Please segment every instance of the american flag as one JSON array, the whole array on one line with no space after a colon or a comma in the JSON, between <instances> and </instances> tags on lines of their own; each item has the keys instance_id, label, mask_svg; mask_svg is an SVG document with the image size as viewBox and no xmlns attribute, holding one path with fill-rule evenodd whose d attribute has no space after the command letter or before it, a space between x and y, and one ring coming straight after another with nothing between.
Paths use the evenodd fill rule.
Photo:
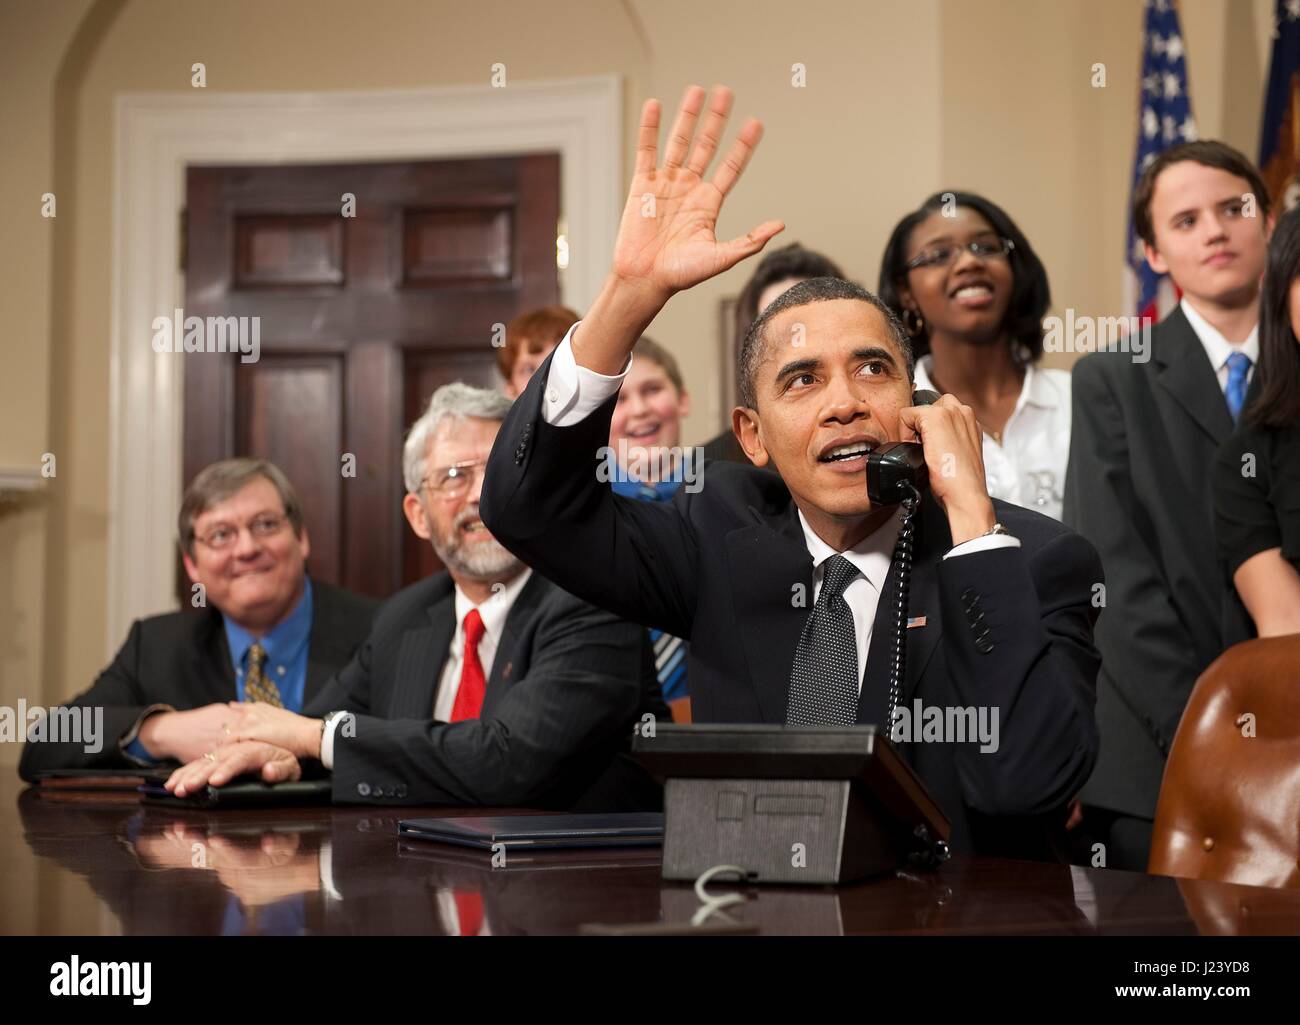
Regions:
<instances>
[{"instance_id":1,"label":"american flag","mask_svg":"<svg viewBox=\"0 0 1300 1025\"><path fill-rule=\"evenodd\" d=\"M1165 149L1198 138L1190 104L1185 46L1180 28L1176 0L1146 0L1137 140L1130 199L1145 168ZM1178 301L1172 283L1165 275L1157 275L1147 263L1130 214L1126 260L1129 270L1126 275L1131 308L1142 318L1157 321Z\"/></svg>"},{"instance_id":2,"label":"american flag","mask_svg":"<svg viewBox=\"0 0 1300 1025\"><path fill-rule=\"evenodd\" d=\"M1276 210L1289 210L1296 206L1300 196L1300 141L1295 130L1296 119L1300 111L1300 0L1277 0L1276 5L1270 73L1265 95L1265 111L1261 129L1260 168Z\"/></svg>"}]
</instances>

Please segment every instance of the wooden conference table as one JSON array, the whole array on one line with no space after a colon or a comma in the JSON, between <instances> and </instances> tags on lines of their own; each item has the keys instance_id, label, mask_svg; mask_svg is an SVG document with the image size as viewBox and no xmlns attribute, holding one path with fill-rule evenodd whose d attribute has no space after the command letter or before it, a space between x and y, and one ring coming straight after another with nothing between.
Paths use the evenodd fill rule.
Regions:
<instances>
[{"instance_id":1,"label":"wooden conference table","mask_svg":"<svg viewBox=\"0 0 1300 1025\"><path fill-rule=\"evenodd\" d=\"M0 931L9 934L342 934L574 934L592 926L687 925L700 905L690 884L662 881L657 850L509 855L506 866L493 868L489 853L397 838L398 818L466 814L466 809L347 807L205 812L143 806L130 794L41 796L12 777L0 783L5 828L0 839ZM726 912L764 935L863 934L1300 934L1300 892L1048 864L957 856L933 874L899 874L839 888L747 887L748 901ZM711 892L734 890L735 884L718 879Z\"/></svg>"}]
</instances>

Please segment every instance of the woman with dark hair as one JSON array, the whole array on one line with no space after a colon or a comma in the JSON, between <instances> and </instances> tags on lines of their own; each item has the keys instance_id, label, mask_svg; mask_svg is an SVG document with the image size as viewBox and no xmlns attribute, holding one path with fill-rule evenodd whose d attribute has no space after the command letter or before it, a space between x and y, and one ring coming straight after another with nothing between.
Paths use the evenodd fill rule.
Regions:
<instances>
[{"instance_id":1,"label":"woman with dark hair","mask_svg":"<svg viewBox=\"0 0 1300 1025\"><path fill-rule=\"evenodd\" d=\"M1257 382L1236 433L1220 448L1214 469L1215 530L1221 560L1260 637L1300 633L1300 340L1300 210L1292 210L1281 217L1272 236L1261 298Z\"/></svg>"},{"instance_id":2,"label":"woman with dark hair","mask_svg":"<svg viewBox=\"0 0 1300 1025\"><path fill-rule=\"evenodd\" d=\"M765 254L736 301L733 322L733 367L737 367L741 344L750 327L761 311L787 290L802 281L820 277L844 277L843 273L833 261L819 253L805 248L799 243L795 242ZM731 429L729 428L703 445L704 459L710 460L720 459L745 463L749 461Z\"/></svg>"},{"instance_id":3,"label":"woman with dark hair","mask_svg":"<svg viewBox=\"0 0 1300 1025\"><path fill-rule=\"evenodd\" d=\"M1069 372L1038 367L1043 350L1043 319L1051 298L1045 269L1022 232L1000 207L979 195L963 192L936 193L898 223L884 249L878 293L906 325L916 356L915 387L950 393L972 408L984 432L983 452L989 495L1060 518L1069 445L1071 409Z\"/></svg>"}]
</instances>

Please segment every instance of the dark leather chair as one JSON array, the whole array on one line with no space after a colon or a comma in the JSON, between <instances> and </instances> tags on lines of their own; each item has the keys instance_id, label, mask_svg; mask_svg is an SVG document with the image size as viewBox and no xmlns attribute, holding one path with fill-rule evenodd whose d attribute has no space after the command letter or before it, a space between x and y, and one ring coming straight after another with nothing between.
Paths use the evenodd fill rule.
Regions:
<instances>
[{"instance_id":1,"label":"dark leather chair","mask_svg":"<svg viewBox=\"0 0 1300 1025\"><path fill-rule=\"evenodd\" d=\"M1157 808L1149 867L1149 873L1272 887L1300 887L1300 634L1248 641L1230 648L1205 670L1194 687L1169 754Z\"/></svg>"}]
</instances>

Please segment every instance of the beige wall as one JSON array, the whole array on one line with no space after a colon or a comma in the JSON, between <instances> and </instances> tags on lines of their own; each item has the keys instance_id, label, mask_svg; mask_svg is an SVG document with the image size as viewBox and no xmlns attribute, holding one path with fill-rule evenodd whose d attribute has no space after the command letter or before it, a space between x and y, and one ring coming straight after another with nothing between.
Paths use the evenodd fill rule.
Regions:
<instances>
[{"instance_id":1,"label":"beige wall","mask_svg":"<svg viewBox=\"0 0 1300 1025\"><path fill-rule=\"evenodd\" d=\"M52 114L57 75L78 24L92 0L69 0L52 6L26 2L0 6L0 206L0 224L4 225L4 245L0 247L0 460L0 472L17 469L37 470L54 444L50 429L51 394L64 383L60 368L52 366L51 332L54 306L68 299L55 282L51 267L58 235L66 236L75 217L73 197L59 189L54 164L55 140ZM50 517L48 491L0 505L0 704L12 706L19 696L40 697L44 663L46 549ZM55 218L42 217L42 195L55 192ZM13 744L0 747L0 764L17 760Z\"/></svg>"},{"instance_id":2,"label":"beige wall","mask_svg":"<svg viewBox=\"0 0 1300 1025\"><path fill-rule=\"evenodd\" d=\"M511 81L615 73L624 76L625 159L642 96L654 94L671 104L688 81L726 81L738 92L738 113L764 117L767 141L725 211L721 232L734 235L771 216L787 220L783 242L796 239L834 255L853 277L874 286L883 239L899 216L939 187L983 190L1010 209L1040 250L1051 273L1056 307L1118 314L1125 211L1133 138L1141 0L809 0L794 7L784 0L552 0L548 3L304 0L197 2L186 0L21 0L0 6L0 102L5 158L0 167L0 213L9 231L0 281L4 373L0 375L0 465L31 464L45 450L57 453L59 474L46 497L0 519L0 703L58 699L85 685L120 639L105 637L110 265L113 97L122 91L189 91L190 64L204 61L210 91L355 90L486 83L491 63L505 61ZM1183 0L1195 108L1204 135L1221 135L1254 153L1267 48L1269 0ZM717 303L742 287L745 269L675 299L652 329L679 356L696 396L687 442L713 435L724 412L718 406ZM60 214L54 223L39 218L38 199L57 182ZM1107 64L1107 88L1091 88L1091 65ZM790 85L795 61L806 66L807 88Z\"/></svg>"}]
</instances>

